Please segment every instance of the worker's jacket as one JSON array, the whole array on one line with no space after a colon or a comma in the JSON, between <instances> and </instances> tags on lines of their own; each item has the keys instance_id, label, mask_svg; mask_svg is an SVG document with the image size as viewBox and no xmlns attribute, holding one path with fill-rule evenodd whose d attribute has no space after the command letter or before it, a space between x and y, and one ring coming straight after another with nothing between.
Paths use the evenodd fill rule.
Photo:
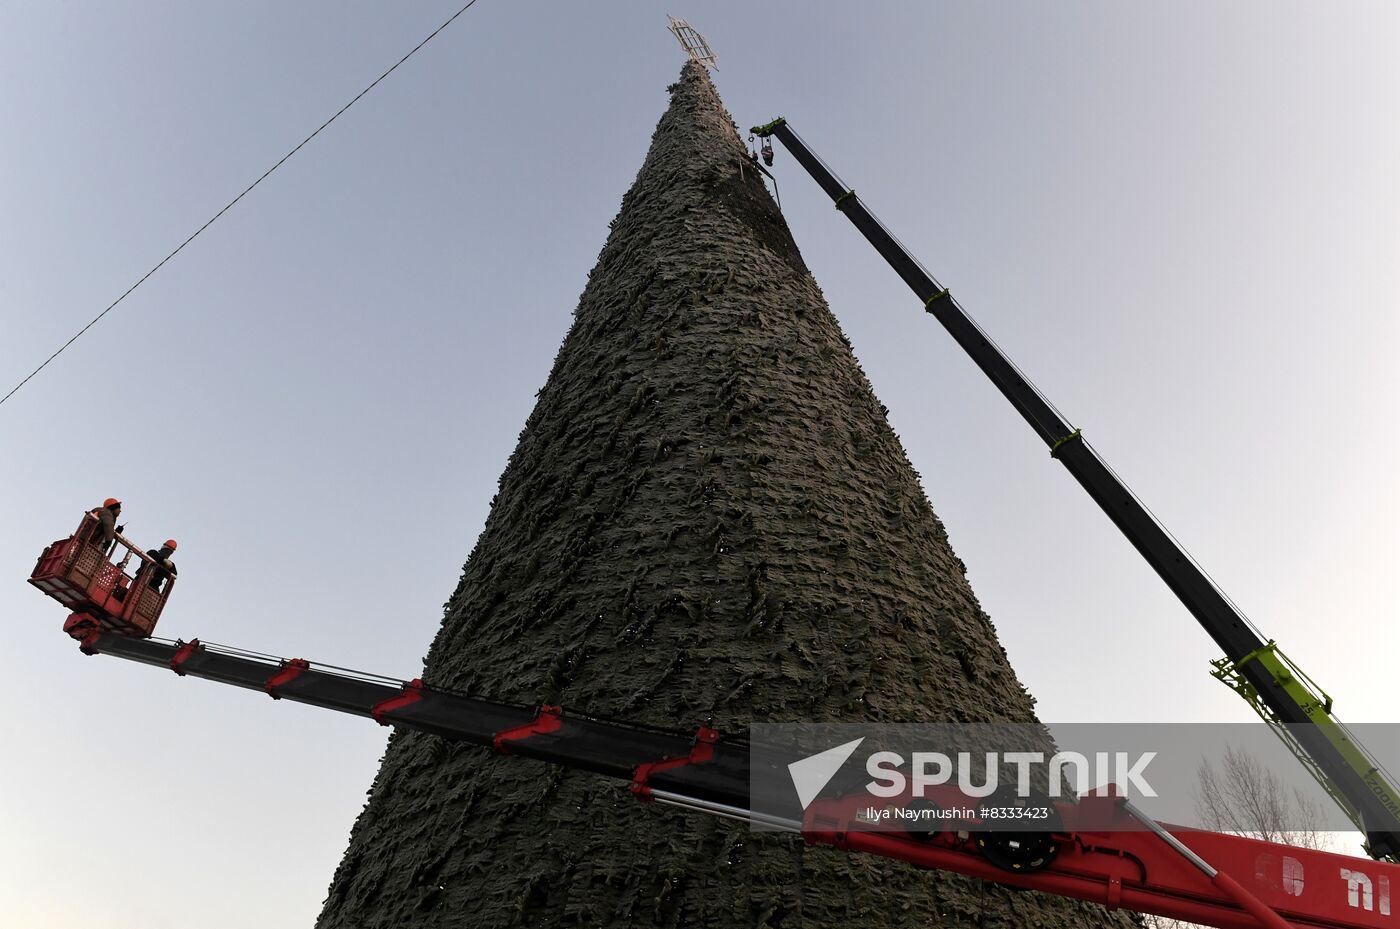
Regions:
<instances>
[{"instance_id":1,"label":"worker's jacket","mask_svg":"<svg viewBox=\"0 0 1400 929\"><path fill-rule=\"evenodd\" d=\"M104 551L113 543L116 534L115 515L110 508L103 506L90 511L98 521L89 538L90 542Z\"/></svg>"},{"instance_id":2,"label":"worker's jacket","mask_svg":"<svg viewBox=\"0 0 1400 929\"><path fill-rule=\"evenodd\" d=\"M178 574L174 563L167 557L168 553L163 549L152 549L145 553L156 563L149 568L148 585L158 590L163 586L167 578Z\"/></svg>"}]
</instances>

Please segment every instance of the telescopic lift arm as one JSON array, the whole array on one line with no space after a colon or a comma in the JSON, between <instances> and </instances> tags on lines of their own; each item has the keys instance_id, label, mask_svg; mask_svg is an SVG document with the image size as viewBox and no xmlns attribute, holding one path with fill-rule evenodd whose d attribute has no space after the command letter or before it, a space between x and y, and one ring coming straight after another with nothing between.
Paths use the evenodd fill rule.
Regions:
<instances>
[{"instance_id":1,"label":"telescopic lift arm","mask_svg":"<svg viewBox=\"0 0 1400 929\"><path fill-rule=\"evenodd\" d=\"M815 802L791 818L751 810L750 767L757 763L746 740L703 727L687 733L628 724L550 706L533 707L501 703L435 689L415 680L407 682L200 643L145 639L89 629L70 630L86 654L103 654L268 694L273 697L373 719L380 723L625 781L637 798L801 834L807 843L870 854L1034 890L1229 929L1381 929L1396 926L1391 911L1391 887L1400 887L1400 866L1226 835L1164 826L1145 818L1121 797L1097 796L1055 805L1061 830L1051 836L1056 852L1032 868L1007 870L986 849L986 843L1017 834L955 831L918 834L871 831L863 826L860 809L873 801L861 792ZM903 796L884 803L908 804Z\"/></svg>"},{"instance_id":2,"label":"telescopic lift arm","mask_svg":"<svg viewBox=\"0 0 1400 929\"><path fill-rule=\"evenodd\" d=\"M1393 862L1400 861L1400 792L1376 762L1332 715L1330 699L1270 641L1265 641L1083 439L1078 429L1072 429L951 296L871 213L852 190L839 179L782 118L750 130L760 138L777 137L908 286L1049 447L1051 456L1059 460L1148 562L1227 656L1214 662L1212 674L1234 688L1274 730L1366 836L1368 853Z\"/></svg>"}]
</instances>

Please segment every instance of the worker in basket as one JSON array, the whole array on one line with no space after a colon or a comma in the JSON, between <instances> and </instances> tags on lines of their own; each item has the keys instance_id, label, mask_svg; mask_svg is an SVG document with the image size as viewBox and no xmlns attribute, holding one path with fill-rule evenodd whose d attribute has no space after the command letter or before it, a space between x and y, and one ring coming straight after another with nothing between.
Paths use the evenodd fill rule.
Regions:
<instances>
[{"instance_id":1,"label":"worker in basket","mask_svg":"<svg viewBox=\"0 0 1400 929\"><path fill-rule=\"evenodd\" d=\"M87 540L106 554L111 549L117 535L126 528L115 523L121 511L122 502L115 498L107 498L100 507L94 508L89 512L98 520Z\"/></svg>"},{"instance_id":2,"label":"worker in basket","mask_svg":"<svg viewBox=\"0 0 1400 929\"><path fill-rule=\"evenodd\" d=\"M178 574L176 567L170 558L177 546L176 540L169 539L158 549L148 550L146 554L155 563L149 567L148 583L150 587L158 591L161 590L167 579Z\"/></svg>"}]
</instances>

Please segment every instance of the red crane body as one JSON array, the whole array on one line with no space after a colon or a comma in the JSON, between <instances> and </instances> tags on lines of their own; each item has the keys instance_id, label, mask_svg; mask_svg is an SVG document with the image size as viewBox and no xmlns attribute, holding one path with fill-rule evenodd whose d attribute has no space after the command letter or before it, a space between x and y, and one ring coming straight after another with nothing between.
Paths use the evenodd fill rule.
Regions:
<instances>
[{"instance_id":1,"label":"red crane body","mask_svg":"<svg viewBox=\"0 0 1400 929\"><path fill-rule=\"evenodd\" d=\"M1176 826L1160 825L1170 839L1150 829L1138 828L1128 804L1116 796L1088 796L1076 804L1058 804L1064 832L1055 835L1058 851L1044 869L1018 873L1000 867L984 854L975 833L940 833L920 843L897 833L862 830L856 807L870 804L867 797L815 802L804 819L803 834L807 842L907 861L921 867L954 872L1014 886L1226 929L1283 929L1287 927L1395 927L1400 921L1392 912L1391 889L1400 886L1400 865ZM1211 875L1170 842L1173 840L1215 872Z\"/></svg>"},{"instance_id":2,"label":"red crane body","mask_svg":"<svg viewBox=\"0 0 1400 929\"><path fill-rule=\"evenodd\" d=\"M511 705L436 689L419 680L403 681L328 668L302 659L274 659L204 643L158 640L70 622L68 630L86 654L105 654L341 712L474 745L502 754L545 761L622 780L642 802L659 802L801 834L807 843L904 861L922 868L949 871L1008 885L1229 929L1389 929L1400 925L1392 909L1392 888L1400 887L1400 865L1151 822L1119 796L1097 795L1055 805L1058 821L1046 840L1052 851L1030 867L1009 864L989 849L1005 832L979 831L977 820L967 820L930 834L870 830L860 812L872 802L865 793L814 801L799 819L783 820L750 811L750 746L745 735L732 736L703 727L687 732L635 726L553 706ZM909 801L906 796L880 801L893 807Z\"/></svg>"}]
</instances>

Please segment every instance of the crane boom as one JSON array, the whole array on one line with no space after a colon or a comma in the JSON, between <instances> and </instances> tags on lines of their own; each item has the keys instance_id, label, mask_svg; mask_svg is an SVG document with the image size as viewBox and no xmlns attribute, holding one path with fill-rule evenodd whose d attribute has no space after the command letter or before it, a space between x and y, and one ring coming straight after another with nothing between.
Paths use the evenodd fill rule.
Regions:
<instances>
[{"instance_id":1,"label":"crane boom","mask_svg":"<svg viewBox=\"0 0 1400 929\"><path fill-rule=\"evenodd\" d=\"M1275 731L1365 835L1369 852L1375 857L1400 862L1400 791L1331 713L1331 700L1282 654L1272 640L1266 642L1103 461L955 301L947 288L941 286L787 124L782 118L750 130L759 137L776 137L908 286L1049 447L1051 456L1059 460L1146 560L1227 656L1215 662L1213 674L1239 692Z\"/></svg>"},{"instance_id":2,"label":"crane boom","mask_svg":"<svg viewBox=\"0 0 1400 929\"><path fill-rule=\"evenodd\" d=\"M100 629L90 622L66 628L87 655L104 654L293 701L372 719L380 723L625 781L637 798L799 834L809 844L868 854L1071 898L1229 929L1386 929L1393 926L1389 888L1400 887L1400 865L1367 862L1337 854L1155 823L1113 793L1056 803L1055 853L1034 866L1001 862L984 845L993 834L1020 841L1018 833L870 831L861 815L872 796L859 790L813 801L805 810L793 804L754 811L749 769L769 764L746 739L703 727L684 732L611 720L553 706L523 706L458 694L426 685L203 643L144 639ZM908 803L908 797L883 802Z\"/></svg>"}]
</instances>

